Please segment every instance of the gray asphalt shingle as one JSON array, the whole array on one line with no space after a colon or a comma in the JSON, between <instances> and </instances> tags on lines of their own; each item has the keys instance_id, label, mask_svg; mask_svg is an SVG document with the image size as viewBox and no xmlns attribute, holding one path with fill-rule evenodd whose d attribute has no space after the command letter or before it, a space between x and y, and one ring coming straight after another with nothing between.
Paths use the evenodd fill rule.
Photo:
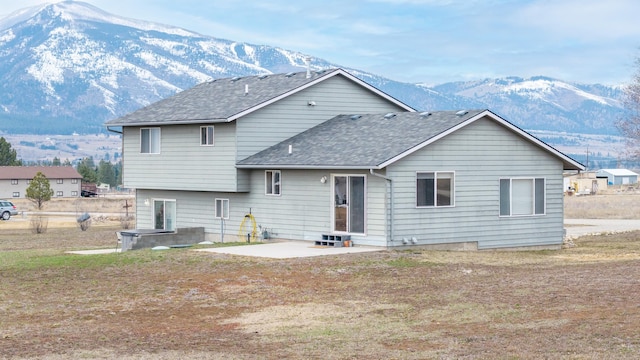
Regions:
<instances>
[{"instance_id":1,"label":"gray asphalt shingle","mask_svg":"<svg viewBox=\"0 0 640 360\"><path fill-rule=\"evenodd\" d=\"M383 114L340 115L243 160L238 163L238 167L271 167L348 168L374 168L397 156L402 154L487 110L471 110L460 116L457 111L442 111L426 113L408 112L393 113L394 116L388 118ZM293 151L288 153L290 145Z\"/></svg>"},{"instance_id":2,"label":"gray asphalt shingle","mask_svg":"<svg viewBox=\"0 0 640 360\"><path fill-rule=\"evenodd\" d=\"M311 78L306 78L306 71L284 74L264 75L219 79L199 84L175 95L113 120L107 122L105 126L120 126L146 124L150 125L167 123L218 122L228 121L236 115L272 100L322 78L332 76L333 73L343 71L339 69L310 72Z\"/></svg>"}]
</instances>

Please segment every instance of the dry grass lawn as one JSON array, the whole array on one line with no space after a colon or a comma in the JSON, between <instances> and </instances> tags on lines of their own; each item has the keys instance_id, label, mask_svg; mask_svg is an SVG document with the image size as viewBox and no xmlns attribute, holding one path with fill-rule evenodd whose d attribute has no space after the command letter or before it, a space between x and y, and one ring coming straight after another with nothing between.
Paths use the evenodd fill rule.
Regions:
<instances>
[{"instance_id":1,"label":"dry grass lawn","mask_svg":"<svg viewBox=\"0 0 640 360\"><path fill-rule=\"evenodd\" d=\"M576 246L556 251L493 252L395 251L280 260L240 257L178 249L167 251L138 250L122 253L83 256L64 253L68 250L115 247L114 232L119 224L104 222L82 232L73 226L49 227L47 233L36 235L27 230L4 228L10 222L0 222L0 359L10 359L372 359L640 359L640 305L640 232L575 239Z\"/></svg>"},{"instance_id":2,"label":"dry grass lawn","mask_svg":"<svg viewBox=\"0 0 640 360\"><path fill-rule=\"evenodd\" d=\"M605 195L585 196L565 196L565 218L571 218L604 219L640 219L640 193L633 192L633 193L620 192Z\"/></svg>"}]
</instances>

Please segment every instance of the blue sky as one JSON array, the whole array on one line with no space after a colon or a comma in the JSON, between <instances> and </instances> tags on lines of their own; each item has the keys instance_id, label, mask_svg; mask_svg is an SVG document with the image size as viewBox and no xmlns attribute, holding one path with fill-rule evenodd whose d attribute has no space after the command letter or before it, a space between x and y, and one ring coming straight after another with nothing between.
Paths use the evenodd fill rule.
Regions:
<instances>
[{"instance_id":1,"label":"blue sky","mask_svg":"<svg viewBox=\"0 0 640 360\"><path fill-rule=\"evenodd\" d=\"M544 75L568 81L613 85L629 83L637 69L634 61L640 56L640 1L634 0L350 0L295 1L287 0L198 0L86 0L91 4L117 15L177 26L211 36L242 42L275 46L302 52L340 65L370 72L396 80L417 83L437 84L442 82L510 76L526 77ZM0 16L5 16L17 9L52 1L0 0Z\"/></svg>"}]
</instances>

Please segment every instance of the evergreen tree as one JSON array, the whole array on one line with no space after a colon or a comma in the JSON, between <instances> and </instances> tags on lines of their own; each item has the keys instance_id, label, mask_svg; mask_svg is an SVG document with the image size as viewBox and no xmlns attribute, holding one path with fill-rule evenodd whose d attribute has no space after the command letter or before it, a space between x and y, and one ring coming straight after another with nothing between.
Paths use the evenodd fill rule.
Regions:
<instances>
[{"instance_id":1,"label":"evergreen tree","mask_svg":"<svg viewBox=\"0 0 640 360\"><path fill-rule=\"evenodd\" d=\"M55 157L54 158L52 162L52 166L60 166L61 164L61 162L59 158Z\"/></svg>"},{"instance_id":2,"label":"evergreen tree","mask_svg":"<svg viewBox=\"0 0 640 360\"><path fill-rule=\"evenodd\" d=\"M116 185L121 185L123 184L122 173L122 160L115 164L114 169L114 170L116 174Z\"/></svg>"},{"instance_id":3,"label":"evergreen tree","mask_svg":"<svg viewBox=\"0 0 640 360\"><path fill-rule=\"evenodd\" d=\"M23 165L21 161L17 159L17 153L15 149L12 149L11 145L4 137L0 137L0 166L18 166Z\"/></svg>"},{"instance_id":4,"label":"evergreen tree","mask_svg":"<svg viewBox=\"0 0 640 360\"><path fill-rule=\"evenodd\" d=\"M42 172L38 172L34 178L31 181L26 191L26 197L34 203L40 211L44 203L50 200L53 195L53 191L50 187L50 182Z\"/></svg>"},{"instance_id":5,"label":"evergreen tree","mask_svg":"<svg viewBox=\"0 0 640 360\"><path fill-rule=\"evenodd\" d=\"M82 161L78 164L77 169L78 173L83 177L83 182L94 183L98 183L98 178L97 169L95 165L94 161L92 157L82 158Z\"/></svg>"},{"instance_id":6,"label":"evergreen tree","mask_svg":"<svg viewBox=\"0 0 640 360\"><path fill-rule=\"evenodd\" d=\"M115 187L116 183L116 176L113 165L107 161L101 160L98 167L98 182L102 184L108 184L112 187Z\"/></svg>"}]
</instances>

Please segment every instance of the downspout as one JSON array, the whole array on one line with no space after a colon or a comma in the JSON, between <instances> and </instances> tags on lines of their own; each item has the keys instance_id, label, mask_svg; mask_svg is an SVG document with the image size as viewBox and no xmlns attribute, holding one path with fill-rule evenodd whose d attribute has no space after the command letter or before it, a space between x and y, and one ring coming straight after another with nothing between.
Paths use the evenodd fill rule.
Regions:
<instances>
[{"instance_id":1,"label":"downspout","mask_svg":"<svg viewBox=\"0 0 640 360\"><path fill-rule=\"evenodd\" d=\"M384 175L377 173L375 173L373 168L370 168L370 174L377 177L381 178L387 181L389 185L389 200L390 202L388 211L389 213L389 237L387 240L387 249L389 246L389 242L393 242L394 236L394 226L393 228L394 220L394 215L393 211L394 205L393 190L393 186L392 179Z\"/></svg>"}]
</instances>

